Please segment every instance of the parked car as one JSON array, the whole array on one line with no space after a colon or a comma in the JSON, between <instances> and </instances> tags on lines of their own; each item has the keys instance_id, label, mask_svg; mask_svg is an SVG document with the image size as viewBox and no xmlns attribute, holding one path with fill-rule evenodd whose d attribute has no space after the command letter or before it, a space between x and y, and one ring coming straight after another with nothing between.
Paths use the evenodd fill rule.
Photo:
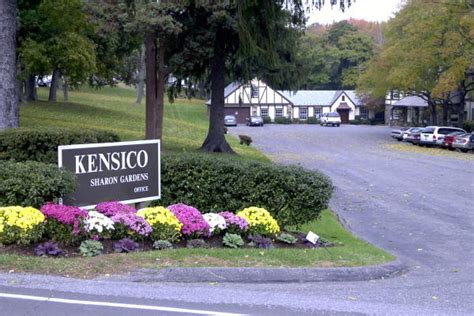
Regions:
<instances>
[{"instance_id":1,"label":"parked car","mask_svg":"<svg viewBox=\"0 0 474 316\"><path fill-rule=\"evenodd\" d=\"M264 124L263 120L261 116L251 116L251 117L247 119L247 121L246 125L249 126L263 126Z\"/></svg>"},{"instance_id":2,"label":"parked car","mask_svg":"<svg viewBox=\"0 0 474 316\"><path fill-rule=\"evenodd\" d=\"M399 141L402 141L403 139L403 133L408 129L406 128L399 128L401 129L396 129L392 130L391 135L391 137Z\"/></svg>"},{"instance_id":3,"label":"parked car","mask_svg":"<svg viewBox=\"0 0 474 316\"><path fill-rule=\"evenodd\" d=\"M329 113L323 113L320 118L320 122L321 126L329 126L327 125L335 126L339 127L341 123L341 118L338 112L331 112Z\"/></svg>"},{"instance_id":4,"label":"parked car","mask_svg":"<svg viewBox=\"0 0 474 316\"><path fill-rule=\"evenodd\" d=\"M467 132L460 128L450 127L428 126L421 132L420 141L419 145L424 146L437 146L441 145L444 139L445 135L453 132L460 131L465 133Z\"/></svg>"},{"instance_id":5,"label":"parked car","mask_svg":"<svg viewBox=\"0 0 474 316\"><path fill-rule=\"evenodd\" d=\"M468 133L456 136L455 141L454 139L453 146L454 148L458 148L463 152L467 152L470 150L474 150L474 133Z\"/></svg>"},{"instance_id":6,"label":"parked car","mask_svg":"<svg viewBox=\"0 0 474 316\"><path fill-rule=\"evenodd\" d=\"M411 127L404 131L402 135L403 137L403 141L408 141L408 139L413 133L422 132L420 131L424 129L421 127Z\"/></svg>"},{"instance_id":7,"label":"parked car","mask_svg":"<svg viewBox=\"0 0 474 316\"><path fill-rule=\"evenodd\" d=\"M237 126L237 121L235 116L231 115L226 115L224 119L224 125L227 126Z\"/></svg>"},{"instance_id":8,"label":"parked car","mask_svg":"<svg viewBox=\"0 0 474 316\"><path fill-rule=\"evenodd\" d=\"M441 145L442 148L445 148L453 151L457 148L452 147L455 140L456 136L466 134L460 131L456 131L448 134L444 136L443 142Z\"/></svg>"},{"instance_id":9,"label":"parked car","mask_svg":"<svg viewBox=\"0 0 474 316\"><path fill-rule=\"evenodd\" d=\"M50 87L52 81L52 77L51 75L47 75L45 76L36 76L36 82L37 86L42 87Z\"/></svg>"}]
</instances>

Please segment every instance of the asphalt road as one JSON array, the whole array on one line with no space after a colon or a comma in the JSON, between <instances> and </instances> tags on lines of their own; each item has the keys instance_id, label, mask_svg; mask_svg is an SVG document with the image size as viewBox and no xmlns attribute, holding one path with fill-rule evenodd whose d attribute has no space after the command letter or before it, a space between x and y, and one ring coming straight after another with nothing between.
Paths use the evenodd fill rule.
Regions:
<instances>
[{"instance_id":1,"label":"asphalt road","mask_svg":"<svg viewBox=\"0 0 474 316\"><path fill-rule=\"evenodd\" d=\"M397 151L384 146L393 142L388 137L390 129L384 127L348 126L337 128L303 125L268 125L262 128L241 126L230 129L231 133L251 135L255 145L275 161L285 164L299 164L308 169L320 170L331 177L337 189L330 205L349 228L364 239L393 253L410 266L408 274L389 279L359 282L337 282L258 284L192 283L140 283L100 280L78 280L59 277L12 274L0 274L0 315L82 315L88 313L99 315L189 315L229 313L260 315L344 315L348 314L407 315L474 315L474 222L473 218L474 162L469 155L466 160L450 156L433 156L416 153ZM46 301L50 297L60 299Z\"/></svg>"}]
</instances>

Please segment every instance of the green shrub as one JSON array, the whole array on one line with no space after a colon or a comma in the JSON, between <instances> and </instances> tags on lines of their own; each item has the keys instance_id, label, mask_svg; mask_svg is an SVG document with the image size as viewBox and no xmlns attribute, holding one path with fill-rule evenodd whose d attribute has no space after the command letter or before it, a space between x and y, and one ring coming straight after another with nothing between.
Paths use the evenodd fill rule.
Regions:
<instances>
[{"instance_id":1,"label":"green shrub","mask_svg":"<svg viewBox=\"0 0 474 316\"><path fill-rule=\"evenodd\" d=\"M241 236L237 234L227 233L226 233L223 238L223 242L224 246L231 248L239 248L243 246L244 244L244 242Z\"/></svg>"},{"instance_id":2,"label":"green shrub","mask_svg":"<svg viewBox=\"0 0 474 316\"><path fill-rule=\"evenodd\" d=\"M202 239L190 239L192 240L188 240L186 244L186 247L191 249L204 248L209 248L209 245Z\"/></svg>"},{"instance_id":3,"label":"green shrub","mask_svg":"<svg viewBox=\"0 0 474 316\"><path fill-rule=\"evenodd\" d=\"M306 121L307 124L320 124L320 120L315 117L308 117L308 119Z\"/></svg>"},{"instance_id":4,"label":"green shrub","mask_svg":"<svg viewBox=\"0 0 474 316\"><path fill-rule=\"evenodd\" d=\"M268 116L263 116L263 122L266 124L272 123L272 121L270 117Z\"/></svg>"},{"instance_id":5,"label":"green shrub","mask_svg":"<svg viewBox=\"0 0 474 316\"><path fill-rule=\"evenodd\" d=\"M86 240L81 243L81 244L79 248L81 255L87 257L92 257L97 256L101 254L104 248L101 242L94 240Z\"/></svg>"},{"instance_id":6,"label":"green shrub","mask_svg":"<svg viewBox=\"0 0 474 316\"><path fill-rule=\"evenodd\" d=\"M471 121L465 121L463 125L463 129L467 131L468 132L473 132L474 130L474 120L469 120Z\"/></svg>"},{"instance_id":7,"label":"green shrub","mask_svg":"<svg viewBox=\"0 0 474 316\"><path fill-rule=\"evenodd\" d=\"M208 211L216 212L224 210L238 211L253 205L267 209L280 225L298 225L316 219L321 211L327 207L333 188L330 180L320 173L306 170L300 167L245 161L211 155L183 154L179 155L164 155L162 161L162 199L158 202L164 206L181 202Z\"/></svg>"},{"instance_id":8,"label":"green shrub","mask_svg":"<svg viewBox=\"0 0 474 316\"><path fill-rule=\"evenodd\" d=\"M29 160L47 163L57 163L57 146L62 145L107 142L114 142L119 141L119 137L113 133L105 131L83 130L59 129L36 129L19 128L15 129L10 129L0 132L0 159L7 160L25 161Z\"/></svg>"},{"instance_id":9,"label":"green shrub","mask_svg":"<svg viewBox=\"0 0 474 316\"><path fill-rule=\"evenodd\" d=\"M173 247L172 243L170 241L166 240L158 240L153 243L153 248L157 250L159 250L172 249Z\"/></svg>"},{"instance_id":10,"label":"green shrub","mask_svg":"<svg viewBox=\"0 0 474 316\"><path fill-rule=\"evenodd\" d=\"M292 122L291 118L285 117L276 117L274 121L275 123L280 124L291 124Z\"/></svg>"},{"instance_id":11,"label":"green shrub","mask_svg":"<svg viewBox=\"0 0 474 316\"><path fill-rule=\"evenodd\" d=\"M40 207L47 202L56 201L63 195L73 192L75 185L75 180L73 174L54 165L30 161L26 162L0 161L0 206L14 205Z\"/></svg>"}]
</instances>

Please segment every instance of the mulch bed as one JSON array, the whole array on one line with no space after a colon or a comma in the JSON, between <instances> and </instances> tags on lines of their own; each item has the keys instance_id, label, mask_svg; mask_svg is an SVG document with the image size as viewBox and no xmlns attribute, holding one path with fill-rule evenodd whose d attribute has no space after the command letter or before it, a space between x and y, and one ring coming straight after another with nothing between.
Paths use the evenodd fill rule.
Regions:
<instances>
[{"instance_id":1,"label":"mulch bed","mask_svg":"<svg viewBox=\"0 0 474 316\"><path fill-rule=\"evenodd\" d=\"M335 245L333 243L319 240L315 245L305 240L306 234L292 233L292 235L298 239L296 243L292 244L288 244L277 240L273 240L273 248L298 248L296 249L307 248L332 247ZM35 256L35 248L39 243L26 245L0 245L0 255L9 254L14 255ZM79 244L73 245L65 245L61 243L58 243L59 248L65 252L61 257L80 257L81 255L79 251ZM225 248L222 243L223 237L221 236L212 236L214 237L204 239L209 249ZM113 245L118 241L116 240L100 240L104 248L103 254L115 253ZM154 250L152 241L146 240L148 241L138 241L139 247L139 251L149 251ZM177 249L186 247L187 240L181 240L173 244L173 247ZM255 248L247 243L241 248L246 248L248 249ZM247 239L243 240L247 242Z\"/></svg>"}]
</instances>

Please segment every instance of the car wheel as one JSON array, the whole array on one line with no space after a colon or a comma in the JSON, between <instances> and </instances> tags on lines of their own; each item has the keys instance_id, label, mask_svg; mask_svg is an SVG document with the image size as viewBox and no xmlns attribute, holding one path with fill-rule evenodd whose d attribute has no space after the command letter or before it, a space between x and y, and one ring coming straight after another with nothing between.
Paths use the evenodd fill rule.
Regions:
<instances>
[{"instance_id":1,"label":"car wheel","mask_svg":"<svg viewBox=\"0 0 474 316\"><path fill-rule=\"evenodd\" d=\"M397 138L397 141L401 142L402 140L403 139Z\"/></svg>"},{"instance_id":2,"label":"car wheel","mask_svg":"<svg viewBox=\"0 0 474 316\"><path fill-rule=\"evenodd\" d=\"M446 148L451 151L455 151L455 148L450 147Z\"/></svg>"},{"instance_id":3,"label":"car wheel","mask_svg":"<svg viewBox=\"0 0 474 316\"><path fill-rule=\"evenodd\" d=\"M459 149L464 153L466 153L470 150L467 149Z\"/></svg>"}]
</instances>

